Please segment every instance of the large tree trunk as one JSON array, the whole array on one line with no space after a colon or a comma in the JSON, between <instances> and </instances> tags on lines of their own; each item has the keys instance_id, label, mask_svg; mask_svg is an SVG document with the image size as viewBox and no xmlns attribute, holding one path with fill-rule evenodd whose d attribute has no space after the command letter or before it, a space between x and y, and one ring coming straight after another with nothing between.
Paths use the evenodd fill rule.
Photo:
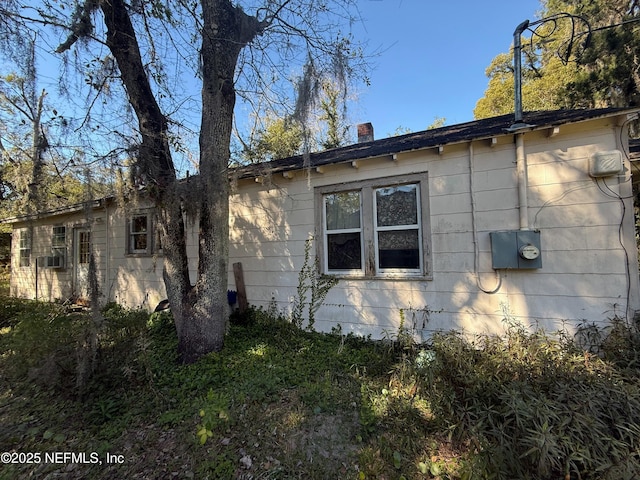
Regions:
<instances>
[{"instance_id":1,"label":"large tree trunk","mask_svg":"<svg viewBox=\"0 0 640 480\"><path fill-rule=\"evenodd\" d=\"M137 114L142 140L138 161L141 171L147 177L148 192L156 203L160 218L164 259L164 280L179 339L179 354L182 362L190 363L207 353L220 350L223 345L227 316L228 217L228 167L235 95L234 76L239 53L264 27L256 18L247 15L228 0L202 0L204 24L201 55L203 84L202 97L202 122L200 136L200 173L191 188L198 188L197 195L190 195L190 201L198 201L199 227L199 263L195 285L190 285L183 213L176 177L167 140L167 122L156 101L143 66L135 33L123 0L105 0L101 5L108 31L107 44L117 61L131 104Z\"/></svg>"},{"instance_id":2,"label":"large tree trunk","mask_svg":"<svg viewBox=\"0 0 640 480\"><path fill-rule=\"evenodd\" d=\"M199 140L200 150L200 168L198 180L200 186L199 221L199 250L198 277L189 300L189 318L183 318L183 332L179 340L179 351L184 362L189 362L210 351L216 351L222 348L228 315L227 298L229 194L228 167L234 108L236 99L234 77L239 54L242 49L259 32L260 24L256 19L247 15L239 8L234 6L227 0L202 0L203 14L203 37L201 53L203 86L202 91L202 120Z\"/></svg>"},{"instance_id":3,"label":"large tree trunk","mask_svg":"<svg viewBox=\"0 0 640 480\"><path fill-rule=\"evenodd\" d=\"M121 0L107 0L100 3L107 29L107 44L116 60L131 104L137 116L142 141L138 151L137 166L146 179L147 191L157 208L161 232L164 261L163 274L168 297L171 304L179 338L184 334L184 324L190 313L189 309L185 310L191 290L189 274L183 211L177 183L176 175L167 138L168 124L155 98L145 71L136 37L125 3Z\"/></svg>"}]
</instances>

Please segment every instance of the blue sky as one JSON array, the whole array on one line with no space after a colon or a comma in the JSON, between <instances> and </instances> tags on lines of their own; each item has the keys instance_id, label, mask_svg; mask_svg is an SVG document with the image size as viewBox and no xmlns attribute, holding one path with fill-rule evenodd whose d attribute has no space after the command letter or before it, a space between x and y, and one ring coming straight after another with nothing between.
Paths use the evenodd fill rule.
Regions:
<instances>
[{"instance_id":1,"label":"blue sky","mask_svg":"<svg viewBox=\"0 0 640 480\"><path fill-rule=\"evenodd\" d=\"M416 131L424 130L438 118L444 118L447 125L473 120L473 110L478 99L482 98L488 82L484 71L497 54L508 51L516 26L526 19L533 20L540 7L540 0L357 0L362 22L352 26L355 39L368 42L368 51L378 53L371 61L372 67L369 72L370 86L360 85L349 107L347 122L352 125L351 140L355 142L355 124L373 122L376 139L390 136L400 128ZM59 62L49 59L41 65L41 88L46 88L52 96L56 93ZM94 115L100 114L102 105L99 101L94 107ZM193 86L194 99L199 95L199 86ZM109 105L104 104L106 115L113 115ZM196 132L199 114L193 118L193 127ZM241 125L245 117L237 119ZM87 99L78 98L79 104ZM51 45L58 44L53 39Z\"/></svg>"},{"instance_id":2,"label":"blue sky","mask_svg":"<svg viewBox=\"0 0 640 480\"><path fill-rule=\"evenodd\" d=\"M382 52L373 60L374 68L370 73L371 87L361 87L354 105L350 105L349 118L354 124L368 122L373 124L376 138L385 138L400 126L415 131L423 130L438 117L444 117L447 125L473 120L473 110L478 99L482 97L488 83L485 70L495 56L509 50L516 26L526 19L533 20L540 7L540 0L359 0L359 9L365 23L355 26L354 33L359 39L367 39L371 48Z\"/></svg>"}]
</instances>

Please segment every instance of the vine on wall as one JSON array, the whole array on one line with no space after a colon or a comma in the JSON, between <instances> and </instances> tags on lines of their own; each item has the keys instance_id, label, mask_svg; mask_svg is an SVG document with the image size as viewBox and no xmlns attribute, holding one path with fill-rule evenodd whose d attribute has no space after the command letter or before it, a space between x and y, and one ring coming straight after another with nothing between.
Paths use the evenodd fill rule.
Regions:
<instances>
[{"instance_id":1,"label":"vine on wall","mask_svg":"<svg viewBox=\"0 0 640 480\"><path fill-rule=\"evenodd\" d=\"M292 314L292 323L301 329L304 319L305 306L307 309L307 329L314 330L315 315L322 304L331 288L337 284L339 280L336 276L324 275L320 273L319 259L311 260L311 248L313 244L313 237L309 237L305 242L304 261L302 268L299 273L299 277L297 291L297 295L293 305Z\"/></svg>"}]
</instances>

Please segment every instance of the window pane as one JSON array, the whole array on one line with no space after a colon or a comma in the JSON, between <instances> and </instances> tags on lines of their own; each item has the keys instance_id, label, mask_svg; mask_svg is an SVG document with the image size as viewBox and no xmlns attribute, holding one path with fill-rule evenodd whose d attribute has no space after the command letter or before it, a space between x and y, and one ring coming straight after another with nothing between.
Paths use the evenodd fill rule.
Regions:
<instances>
[{"instance_id":1,"label":"window pane","mask_svg":"<svg viewBox=\"0 0 640 480\"><path fill-rule=\"evenodd\" d=\"M131 227L131 232L134 233L142 233L147 231L147 217L146 215L144 216L139 216L133 217Z\"/></svg>"},{"instance_id":2,"label":"window pane","mask_svg":"<svg viewBox=\"0 0 640 480\"><path fill-rule=\"evenodd\" d=\"M22 249L30 249L31 240L29 231L25 230L20 232L19 248Z\"/></svg>"},{"instance_id":3,"label":"window pane","mask_svg":"<svg viewBox=\"0 0 640 480\"><path fill-rule=\"evenodd\" d=\"M376 189L377 224L379 227L399 225L418 225L417 187L414 183L413 185L406 185Z\"/></svg>"},{"instance_id":4,"label":"window pane","mask_svg":"<svg viewBox=\"0 0 640 480\"><path fill-rule=\"evenodd\" d=\"M360 228L360 193L356 191L352 192L344 192L326 195L325 197L326 219L326 230L338 230L345 229Z\"/></svg>"},{"instance_id":5,"label":"window pane","mask_svg":"<svg viewBox=\"0 0 640 480\"><path fill-rule=\"evenodd\" d=\"M64 250L66 243L66 228L63 226L56 226L58 227L53 227L52 248L53 251L56 252Z\"/></svg>"},{"instance_id":6,"label":"window pane","mask_svg":"<svg viewBox=\"0 0 640 480\"><path fill-rule=\"evenodd\" d=\"M91 241L90 232L81 231L79 234L79 246L78 244L79 251L78 260L80 264L88 264L90 259L91 247Z\"/></svg>"},{"instance_id":7,"label":"window pane","mask_svg":"<svg viewBox=\"0 0 640 480\"><path fill-rule=\"evenodd\" d=\"M30 266L30 250L20 250L20 255L19 266L23 267L27 267Z\"/></svg>"},{"instance_id":8,"label":"window pane","mask_svg":"<svg viewBox=\"0 0 640 480\"><path fill-rule=\"evenodd\" d=\"M327 240L328 266L329 270L350 270L362 268L361 253L361 243L360 232L350 233L331 234L327 235Z\"/></svg>"},{"instance_id":9,"label":"window pane","mask_svg":"<svg viewBox=\"0 0 640 480\"><path fill-rule=\"evenodd\" d=\"M378 246L379 268L420 269L420 263L419 234L418 230L387 231L378 232Z\"/></svg>"},{"instance_id":10,"label":"window pane","mask_svg":"<svg viewBox=\"0 0 640 480\"><path fill-rule=\"evenodd\" d=\"M23 230L20 232L19 245L19 267L26 267L30 266L31 246L31 236L29 230Z\"/></svg>"},{"instance_id":11,"label":"window pane","mask_svg":"<svg viewBox=\"0 0 640 480\"><path fill-rule=\"evenodd\" d=\"M146 250L147 248L147 237L146 233L142 234L138 234L132 235L132 240L133 250L137 251Z\"/></svg>"},{"instance_id":12,"label":"window pane","mask_svg":"<svg viewBox=\"0 0 640 480\"><path fill-rule=\"evenodd\" d=\"M148 215L137 215L139 216L132 217L130 221L130 233L129 248L130 253L146 253L149 245L148 224Z\"/></svg>"},{"instance_id":13,"label":"window pane","mask_svg":"<svg viewBox=\"0 0 640 480\"><path fill-rule=\"evenodd\" d=\"M66 228L63 226L54 226L53 229L53 242L57 244L57 246L59 246L65 242L66 236Z\"/></svg>"}]
</instances>

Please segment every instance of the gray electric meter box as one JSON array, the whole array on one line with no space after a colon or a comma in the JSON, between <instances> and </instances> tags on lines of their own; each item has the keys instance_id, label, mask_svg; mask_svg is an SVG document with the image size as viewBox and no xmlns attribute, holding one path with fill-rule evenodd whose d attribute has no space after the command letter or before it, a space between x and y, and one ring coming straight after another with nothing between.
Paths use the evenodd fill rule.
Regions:
<instances>
[{"instance_id":1,"label":"gray electric meter box","mask_svg":"<svg viewBox=\"0 0 640 480\"><path fill-rule=\"evenodd\" d=\"M542 268L542 258L540 236L539 230L518 230L516 231L500 231L490 232L492 255L492 268L497 269L535 269Z\"/></svg>"}]
</instances>

